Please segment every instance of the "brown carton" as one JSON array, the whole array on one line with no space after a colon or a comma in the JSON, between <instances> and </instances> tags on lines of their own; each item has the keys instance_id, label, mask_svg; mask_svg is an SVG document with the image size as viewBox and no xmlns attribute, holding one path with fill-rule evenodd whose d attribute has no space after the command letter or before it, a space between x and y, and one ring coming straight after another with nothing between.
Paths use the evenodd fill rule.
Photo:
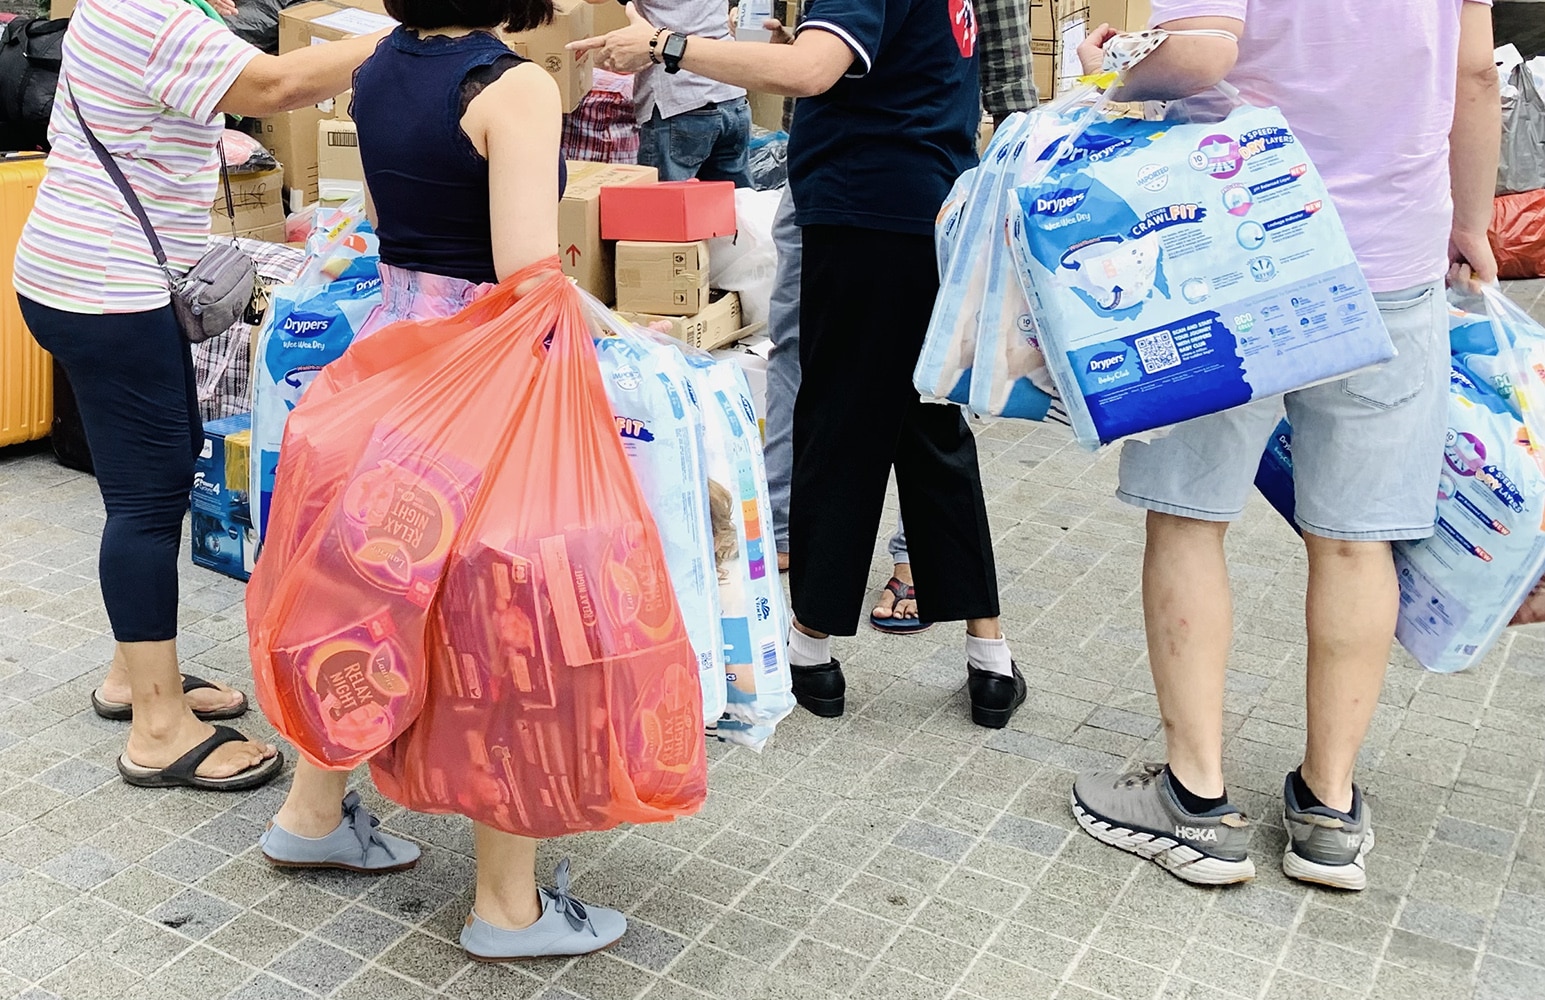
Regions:
<instances>
[{"instance_id":1,"label":"brown carton","mask_svg":"<svg viewBox=\"0 0 1545 1000\"><path fill-rule=\"evenodd\" d=\"M619 312L627 319L639 325L661 322L670 323L669 335L700 349L711 350L734 342L744 335L739 298L737 292L721 293L695 316L687 317L657 314Z\"/></svg>"},{"instance_id":2,"label":"brown carton","mask_svg":"<svg viewBox=\"0 0 1545 1000\"><path fill-rule=\"evenodd\" d=\"M261 118L259 139L280 163L286 188L300 193L300 199L307 204L315 203L318 199L318 128L325 116L315 106Z\"/></svg>"},{"instance_id":3,"label":"brown carton","mask_svg":"<svg viewBox=\"0 0 1545 1000\"><path fill-rule=\"evenodd\" d=\"M628 312L665 314L688 317L697 315L709 300L709 247L706 241L683 243L651 243L622 241L616 245L616 271L617 309Z\"/></svg>"},{"instance_id":4,"label":"brown carton","mask_svg":"<svg viewBox=\"0 0 1545 1000\"><path fill-rule=\"evenodd\" d=\"M593 61L590 53L574 53L565 48L569 42L585 39L595 35L593 8L586 0L556 0L553 22L530 31L504 35L505 41L518 53L544 67L558 82L565 112L572 112L591 90L593 79Z\"/></svg>"},{"instance_id":5,"label":"brown carton","mask_svg":"<svg viewBox=\"0 0 1545 1000\"><path fill-rule=\"evenodd\" d=\"M654 183L658 180L658 171L653 167L571 161L567 163L568 183L559 211L559 251L564 271L584 289L609 304L615 301L613 245L602 241L600 235L600 191L603 186Z\"/></svg>"}]
</instances>

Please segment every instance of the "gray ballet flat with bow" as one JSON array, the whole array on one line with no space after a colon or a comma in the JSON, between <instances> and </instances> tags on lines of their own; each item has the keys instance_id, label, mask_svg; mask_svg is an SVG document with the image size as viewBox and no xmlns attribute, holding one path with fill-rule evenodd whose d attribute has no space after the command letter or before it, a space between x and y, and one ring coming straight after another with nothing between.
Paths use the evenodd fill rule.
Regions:
<instances>
[{"instance_id":1,"label":"gray ballet flat with bow","mask_svg":"<svg viewBox=\"0 0 1545 1000\"><path fill-rule=\"evenodd\" d=\"M569 957L587 954L605 949L620 939L628 929L625 916L617 910L584 904L570 894L570 867L567 859L555 869L555 888L538 888L543 913L534 924L519 931L495 927L471 912L460 937L460 943L469 956L478 962L508 962L550 957Z\"/></svg>"},{"instance_id":2,"label":"gray ballet flat with bow","mask_svg":"<svg viewBox=\"0 0 1545 1000\"><path fill-rule=\"evenodd\" d=\"M265 858L278 867L336 869L367 874L382 874L410 869L419 863L421 848L413 842L384 833L379 828L379 821L363 804L357 792L349 792L342 803L343 815L340 825L328 835L320 838L304 838L287 831L272 822L259 840Z\"/></svg>"}]
</instances>

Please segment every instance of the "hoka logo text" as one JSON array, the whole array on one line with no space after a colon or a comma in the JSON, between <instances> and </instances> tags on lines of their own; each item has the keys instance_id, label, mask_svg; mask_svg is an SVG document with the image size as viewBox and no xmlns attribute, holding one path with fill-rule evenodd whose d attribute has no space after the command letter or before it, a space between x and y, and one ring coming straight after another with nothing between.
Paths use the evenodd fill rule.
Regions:
<instances>
[{"instance_id":1,"label":"hoka logo text","mask_svg":"<svg viewBox=\"0 0 1545 1000\"><path fill-rule=\"evenodd\" d=\"M1216 843L1218 839L1217 830L1208 828L1200 828L1176 825L1175 836L1183 840L1198 842Z\"/></svg>"}]
</instances>

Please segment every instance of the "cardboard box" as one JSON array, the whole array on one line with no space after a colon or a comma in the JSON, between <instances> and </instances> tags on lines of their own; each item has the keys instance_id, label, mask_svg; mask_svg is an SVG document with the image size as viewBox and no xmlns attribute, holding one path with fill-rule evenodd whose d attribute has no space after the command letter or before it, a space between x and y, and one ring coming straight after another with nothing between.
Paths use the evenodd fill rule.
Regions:
<instances>
[{"instance_id":1,"label":"cardboard box","mask_svg":"<svg viewBox=\"0 0 1545 1000\"><path fill-rule=\"evenodd\" d=\"M566 47L568 43L592 37L596 34L593 12L595 8L585 0L556 0L553 22L531 31L504 35L504 39L515 51L547 69L558 82L565 112L573 112L591 89L593 80L593 59L591 53L571 53Z\"/></svg>"},{"instance_id":2,"label":"cardboard box","mask_svg":"<svg viewBox=\"0 0 1545 1000\"><path fill-rule=\"evenodd\" d=\"M1030 13L1030 25L1031 33L1033 40L1055 40L1055 22L1051 0L1036 0L1031 4Z\"/></svg>"},{"instance_id":3,"label":"cardboard box","mask_svg":"<svg viewBox=\"0 0 1545 1000\"><path fill-rule=\"evenodd\" d=\"M251 523L248 489L251 442L251 414L242 414L206 424L204 445L195 467L195 479L191 494L191 549L193 563L241 581L249 580L255 562L258 539Z\"/></svg>"},{"instance_id":4,"label":"cardboard box","mask_svg":"<svg viewBox=\"0 0 1545 1000\"><path fill-rule=\"evenodd\" d=\"M783 131L784 123L785 97L778 95L748 91L747 95L750 106L753 124L773 132Z\"/></svg>"},{"instance_id":5,"label":"cardboard box","mask_svg":"<svg viewBox=\"0 0 1545 1000\"><path fill-rule=\"evenodd\" d=\"M700 349L711 350L736 341L744 335L739 297L736 292L721 293L695 316L691 317L652 314L619 312L623 317L641 326L662 321L670 324L669 335Z\"/></svg>"},{"instance_id":6,"label":"cardboard box","mask_svg":"<svg viewBox=\"0 0 1545 1000\"><path fill-rule=\"evenodd\" d=\"M253 173L231 175L231 200L235 209L234 227L229 214L224 184L217 185L215 200L212 206L212 234L218 236L235 235L282 243L285 218L283 191L283 173L280 169Z\"/></svg>"},{"instance_id":7,"label":"cardboard box","mask_svg":"<svg viewBox=\"0 0 1545 1000\"><path fill-rule=\"evenodd\" d=\"M629 22L626 13L625 4L614 2L605 2L593 5L593 34L597 37L628 26Z\"/></svg>"},{"instance_id":8,"label":"cardboard box","mask_svg":"<svg viewBox=\"0 0 1545 1000\"><path fill-rule=\"evenodd\" d=\"M342 202L365 191L365 177L359 151L357 127L354 122L324 119L318 125L317 143L318 151L318 197L320 202L330 203Z\"/></svg>"},{"instance_id":9,"label":"cardboard box","mask_svg":"<svg viewBox=\"0 0 1545 1000\"><path fill-rule=\"evenodd\" d=\"M616 270L617 308L628 312L696 316L709 301L709 248L706 240L689 243L618 242L616 249Z\"/></svg>"},{"instance_id":10,"label":"cardboard box","mask_svg":"<svg viewBox=\"0 0 1545 1000\"><path fill-rule=\"evenodd\" d=\"M280 54L288 53L311 45L340 40L368 34L395 26L397 22L384 13L384 7L377 11L330 0L311 0L280 10L279 35Z\"/></svg>"},{"instance_id":11,"label":"cardboard box","mask_svg":"<svg viewBox=\"0 0 1545 1000\"><path fill-rule=\"evenodd\" d=\"M282 168L285 188L300 192L302 200L308 204L316 202L318 198L318 129L325 116L320 110L313 106L260 119L258 138L279 162Z\"/></svg>"},{"instance_id":12,"label":"cardboard box","mask_svg":"<svg viewBox=\"0 0 1545 1000\"><path fill-rule=\"evenodd\" d=\"M687 242L734 235L738 231L733 182L680 181L604 189L600 200L603 239L655 242Z\"/></svg>"},{"instance_id":13,"label":"cardboard box","mask_svg":"<svg viewBox=\"0 0 1545 1000\"><path fill-rule=\"evenodd\" d=\"M654 167L570 161L567 165L568 173L567 187L559 208L559 251L565 273L576 280L582 288L609 304L615 301L613 246L603 241L601 234L601 192L604 186L646 184L657 182L658 172Z\"/></svg>"},{"instance_id":14,"label":"cardboard box","mask_svg":"<svg viewBox=\"0 0 1545 1000\"><path fill-rule=\"evenodd\" d=\"M333 117L341 121L352 121L350 110L353 98L353 93L352 88L337 97L334 102Z\"/></svg>"},{"instance_id":15,"label":"cardboard box","mask_svg":"<svg viewBox=\"0 0 1545 1000\"><path fill-rule=\"evenodd\" d=\"M1033 77L1040 101L1048 101L1055 96L1057 75L1057 43L1053 41L1038 41L1032 41Z\"/></svg>"},{"instance_id":16,"label":"cardboard box","mask_svg":"<svg viewBox=\"0 0 1545 1000\"><path fill-rule=\"evenodd\" d=\"M55 19L67 18L71 16L76 5L75 0L51 0L49 14L50 18Z\"/></svg>"}]
</instances>

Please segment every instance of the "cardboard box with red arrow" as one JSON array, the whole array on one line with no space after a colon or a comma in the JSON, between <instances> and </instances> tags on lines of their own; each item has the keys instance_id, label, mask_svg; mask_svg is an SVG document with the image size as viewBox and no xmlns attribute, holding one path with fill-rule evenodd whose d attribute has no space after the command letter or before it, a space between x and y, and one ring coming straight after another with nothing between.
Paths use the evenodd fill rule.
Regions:
<instances>
[{"instance_id":1,"label":"cardboard box with red arrow","mask_svg":"<svg viewBox=\"0 0 1545 1000\"><path fill-rule=\"evenodd\" d=\"M568 183L559 211L559 251L564 271L583 288L609 305L615 302L614 244L601 240L600 194L602 187L655 183L659 175L655 167L571 161L567 163Z\"/></svg>"}]
</instances>

